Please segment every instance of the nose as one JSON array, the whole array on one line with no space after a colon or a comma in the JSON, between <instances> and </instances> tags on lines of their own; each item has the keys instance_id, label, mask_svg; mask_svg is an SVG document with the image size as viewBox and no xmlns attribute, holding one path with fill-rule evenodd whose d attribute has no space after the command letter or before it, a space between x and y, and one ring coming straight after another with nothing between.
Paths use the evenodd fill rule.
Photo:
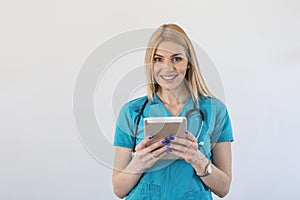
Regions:
<instances>
[{"instance_id":1,"label":"nose","mask_svg":"<svg viewBox=\"0 0 300 200\"><path fill-rule=\"evenodd\" d=\"M173 68L173 64L171 60L172 59L166 59L166 62L163 64L168 68Z\"/></svg>"}]
</instances>

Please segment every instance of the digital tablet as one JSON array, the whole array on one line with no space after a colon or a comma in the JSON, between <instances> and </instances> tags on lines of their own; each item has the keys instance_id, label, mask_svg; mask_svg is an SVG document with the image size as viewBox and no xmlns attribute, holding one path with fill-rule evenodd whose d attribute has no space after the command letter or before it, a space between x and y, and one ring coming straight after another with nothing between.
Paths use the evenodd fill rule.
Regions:
<instances>
[{"instance_id":1,"label":"digital tablet","mask_svg":"<svg viewBox=\"0 0 300 200\"><path fill-rule=\"evenodd\" d=\"M187 128L187 119L184 117L151 117L147 118L144 118L144 127L145 137L151 136L152 134L153 138L147 145L148 146L153 143L164 138L168 140L170 136L182 137L184 138L186 137L184 132ZM162 159L178 159L179 157L171 153L167 153Z\"/></svg>"}]
</instances>

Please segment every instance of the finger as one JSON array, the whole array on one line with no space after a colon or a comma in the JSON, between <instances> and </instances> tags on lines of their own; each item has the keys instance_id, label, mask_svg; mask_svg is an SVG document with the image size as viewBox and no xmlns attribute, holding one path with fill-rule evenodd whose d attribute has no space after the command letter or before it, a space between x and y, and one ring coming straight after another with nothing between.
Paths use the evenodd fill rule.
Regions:
<instances>
[{"instance_id":1,"label":"finger","mask_svg":"<svg viewBox=\"0 0 300 200\"><path fill-rule=\"evenodd\" d=\"M159 154L163 154L165 151L166 153L169 148L168 146L164 146L160 148L153 151L152 150L152 154L155 156L153 157L157 157L161 155Z\"/></svg>"},{"instance_id":2,"label":"finger","mask_svg":"<svg viewBox=\"0 0 300 200\"><path fill-rule=\"evenodd\" d=\"M160 154L158 156L157 155L155 159L158 160L160 159L167 154L167 151L166 150L164 151Z\"/></svg>"},{"instance_id":3,"label":"finger","mask_svg":"<svg viewBox=\"0 0 300 200\"><path fill-rule=\"evenodd\" d=\"M193 133L190 132L186 130L185 132L186 136L187 139L193 142L196 142L197 140Z\"/></svg>"},{"instance_id":4,"label":"finger","mask_svg":"<svg viewBox=\"0 0 300 200\"><path fill-rule=\"evenodd\" d=\"M151 152L155 150L164 146L165 145L163 141L165 140L163 139L160 140L150 145L146 148L145 147L145 152Z\"/></svg>"},{"instance_id":5,"label":"finger","mask_svg":"<svg viewBox=\"0 0 300 200\"><path fill-rule=\"evenodd\" d=\"M153 136L149 135L151 136L149 136L141 141L137 147L134 149L137 151L139 151L145 148L146 148L146 144L153 139Z\"/></svg>"},{"instance_id":6,"label":"finger","mask_svg":"<svg viewBox=\"0 0 300 200\"><path fill-rule=\"evenodd\" d=\"M154 153L153 151L153 153L155 157L154 160L156 161L160 159L168 153L167 150L169 148L165 147L163 147L161 148Z\"/></svg>"},{"instance_id":7,"label":"finger","mask_svg":"<svg viewBox=\"0 0 300 200\"><path fill-rule=\"evenodd\" d=\"M173 154L184 159L185 160L189 163L191 163L195 162L195 161L197 158L195 152L193 152L183 153L176 150L175 150L171 152L173 153L171 154Z\"/></svg>"},{"instance_id":8,"label":"finger","mask_svg":"<svg viewBox=\"0 0 300 200\"><path fill-rule=\"evenodd\" d=\"M184 158L184 153L180 151L178 151L174 149L173 149L170 151L169 152L178 157L180 157Z\"/></svg>"},{"instance_id":9,"label":"finger","mask_svg":"<svg viewBox=\"0 0 300 200\"><path fill-rule=\"evenodd\" d=\"M154 161L154 163L164 155L165 155L166 152L167 154L167 149L168 147L167 146L163 146L151 152L146 153L145 161L152 161L150 162Z\"/></svg>"},{"instance_id":10,"label":"finger","mask_svg":"<svg viewBox=\"0 0 300 200\"><path fill-rule=\"evenodd\" d=\"M196 148L186 147L188 146L183 146L179 144L172 143L169 148L173 150L175 150L182 153L190 153L195 152ZM194 144L193 146L195 146Z\"/></svg>"},{"instance_id":11,"label":"finger","mask_svg":"<svg viewBox=\"0 0 300 200\"><path fill-rule=\"evenodd\" d=\"M169 141L171 142L169 143L174 144L179 144L186 147L190 147L196 145L194 144L198 144L195 142L191 142L193 141L186 139L188 138L184 138L174 137L174 139Z\"/></svg>"}]
</instances>

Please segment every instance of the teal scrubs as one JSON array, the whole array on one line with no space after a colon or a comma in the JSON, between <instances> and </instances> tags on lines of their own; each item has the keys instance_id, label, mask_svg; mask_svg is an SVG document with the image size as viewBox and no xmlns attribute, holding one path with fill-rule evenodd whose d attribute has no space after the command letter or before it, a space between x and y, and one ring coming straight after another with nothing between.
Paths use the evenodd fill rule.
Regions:
<instances>
[{"instance_id":1,"label":"teal scrubs","mask_svg":"<svg viewBox=\"0 0 300 200\"><path fill-rule=\"evenodd\" d=\"M195 199L200 200L208 200L212 199L212 195L209 189L196 174L192 166L183 159L173 160L167 160L161 159L154 166L144 172L136 186L131 191L126 198L128 200L164 200L168 199L177 200L181 199L191 200ZM200 97L197 107L203 111L204 115L204 125L197 142L204 142L203 146L199 145L199 149L210 161L212 157L211 150L213 143L220 142L233 142L233 138L231 125L226 106L220 101L214 98L204 97ZM129 148L133 148L134 133L136 120L142 106L147 98L147 95L133 100L125 104L120 111L116 126L114 141L114 146L119 146ZM137 135L137 146L144 138L144 129L143 118L148 117L153 117L172 116L157 95L154 95L153 101L148 102L142 114ZM199 132L201 120L200 114L196 111L189 115L187 129L196 136ZM186 101L179 115L184 117L188 111L194 108L194 106L191 95Z\"/></svg>"}]
</instances>

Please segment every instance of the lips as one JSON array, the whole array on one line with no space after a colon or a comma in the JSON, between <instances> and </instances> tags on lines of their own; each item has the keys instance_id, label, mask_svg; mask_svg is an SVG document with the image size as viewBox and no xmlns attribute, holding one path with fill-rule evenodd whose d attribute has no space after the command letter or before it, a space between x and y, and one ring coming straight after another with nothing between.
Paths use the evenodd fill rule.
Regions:
<instances>
[{"instance_id":1,"label":"lips","mask_svg":"<svg viewBox=\"0 0 300 200\"><path fill-rule=\"evenodd\" d=\"M178 75L179 74L175 74L171 75L160 75L161 78L166 81L170 81L175 79Z\"/></svg>"}]
</instances>

